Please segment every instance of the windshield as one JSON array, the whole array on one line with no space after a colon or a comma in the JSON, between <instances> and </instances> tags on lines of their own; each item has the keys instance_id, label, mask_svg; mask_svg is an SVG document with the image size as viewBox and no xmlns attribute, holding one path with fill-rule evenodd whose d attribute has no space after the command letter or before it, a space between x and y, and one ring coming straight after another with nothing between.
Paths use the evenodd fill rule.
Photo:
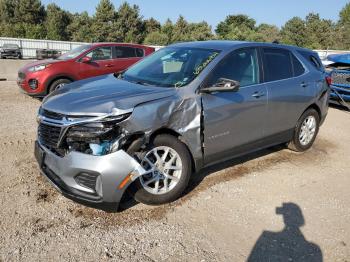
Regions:
<instances>
[{"instance_id":1,"label":"windshield","mask_svg":"<svg viewBox=\"0 0 350 262\"><path fill-rule=\"evenodd\" d=\"M64 60L73 59L77 57L86 51L91 48L91 45L83 45L73 49L58 57L57 59L62 60Z\"/></svg>"},{"instance_id":2,"label":"windshield","mask_svg":"<svg viewBox=\"0 0 350 262\"><path fill-rule=\"evenodd\" d=\"M200 73L219 53L219 51L206 49L194 48L183 48L169 47L161 49L155 53L147 57L128 69L121 77L127 81L139 83L139 84L152 85L166 87L180 87L188 84L196 78Z\"/></svg>"},{"instance_id":3,"label":"windshield","mask_svg":"<svg viewBox=\"0 0 350 262\"><path fill-rule=\"evenodd\" d=\"M19 48L18 45L14 44L5 44L4 43L3 48L10 48L15 49Z\"/></svg>"}]
</instances>

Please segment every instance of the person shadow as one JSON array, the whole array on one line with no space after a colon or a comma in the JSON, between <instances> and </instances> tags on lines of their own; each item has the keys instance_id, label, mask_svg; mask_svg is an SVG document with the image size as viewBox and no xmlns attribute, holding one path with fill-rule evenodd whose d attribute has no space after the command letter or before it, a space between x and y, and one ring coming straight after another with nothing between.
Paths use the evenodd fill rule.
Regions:
<instances>
[{"instance_id":1,"label":"person shadow","mask_svg":"<svg viewBox=\"0 0 350 262\"><path fill-rule=\"evenodd\" d=\"M256 242L247 260L248 262L263 261L267 261L271 262L278 261L309 261L318 262L323 261L323 257L322 252L319 246L306 240L299 228L304 225L305 221L300 207L294 203L283 203L282 207L276 207L276 214L282 215L284 220L285 226L283 230L279 232L264 231Z\"/></svg>"}]
</instances>

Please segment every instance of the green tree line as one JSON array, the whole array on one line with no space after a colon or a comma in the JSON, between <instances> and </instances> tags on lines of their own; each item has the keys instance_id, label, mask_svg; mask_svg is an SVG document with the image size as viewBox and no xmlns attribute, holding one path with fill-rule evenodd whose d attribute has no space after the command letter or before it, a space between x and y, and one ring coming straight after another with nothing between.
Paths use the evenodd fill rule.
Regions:
<instances>
[{"instance_id":1,"label":"green tree line","mask_svg":"<svg viewBox=\"0 0 350 262\"><path fill-rule=\"evenodd\" d=\"M283 43L315 49L350 49L350 2L340 11L338 21L334 22L320 17L318 13L310 13L304 18L294 17L286 22L281 28L270 24L257 24L254 19L244 14L230 15L218 24L214 31L208 23L204 21L197 23L188 22L182 15L174 22L169 19L162 24L154 18L144 19L140 14L139 6L123 2L117 9L110 0L101 0L97 6L94 15L90 16L87 12L74 13L64 10L54 3L44 6L40 0L0 0L0 36L9 37L43 39L71 41L92 42L114 41L140 43L159 45L166 45L174 42L199 40L222 39L268 42L277 41Z\"/></svg>"}]
</instances>

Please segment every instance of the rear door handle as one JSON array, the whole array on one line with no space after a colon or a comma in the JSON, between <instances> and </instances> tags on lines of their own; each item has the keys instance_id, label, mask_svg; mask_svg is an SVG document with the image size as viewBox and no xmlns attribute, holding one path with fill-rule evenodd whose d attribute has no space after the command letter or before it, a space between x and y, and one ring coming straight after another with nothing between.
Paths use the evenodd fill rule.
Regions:
<instances>
[{"instance_id":1,"label":"rear door handle","mask_svg":"<svg viewBox=\"0 0 350 262\"><path fill-rule=\"evenodd\" d=\"M259 98L265 96L265 93L261 92L254 92L252 95L252 97Z\"/></svg>"},{"instance_id":2,"label":"rear door handle","mask_svg":"<svg viewBox=\"0 0 350 262\"><path fill-rule=\"evenodd\" d=\"M113 67L115 65L111 64L106 64L105 67Z\"/></svg>"}]
</instances>

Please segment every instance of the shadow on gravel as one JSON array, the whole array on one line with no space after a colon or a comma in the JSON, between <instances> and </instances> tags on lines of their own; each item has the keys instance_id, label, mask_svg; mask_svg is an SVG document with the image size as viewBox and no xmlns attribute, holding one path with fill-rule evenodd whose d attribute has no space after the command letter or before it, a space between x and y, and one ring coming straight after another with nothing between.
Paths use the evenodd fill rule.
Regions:
<instances>
[{"instance_id":1,"label":"shadow on gravel","mask_svg":"<svg viewBox=\"0 0 350 262\"><path fill-rule=\"evenodd\" d=\"M300 207L294 203L283 203L283 207L276 207L276 214L283 216L285 226L283 230L279 232L264 231L256 242L247 261L249 262L262 261L310 261L319 262L323 261L323 257L322 252L319 246L306 240L300 229L301 226L305 225L305 221Z\"/></svg>"},{"instance_id":2,"label":"shadow on gravel","mask_svg":"<svg viewBox=\"0 0 350 262\"><path fill-rule=\"evenodd\" d=\"M185 193L185 195L191 195L196 192L198 193L207 189L219 183L229 181L236 178L243 176L252 172L267 168L271 166L271 164L275 164L286 160L287 155L276 155L270 159L264 161L264 163L257 163L257 165L252 166L242 165L252 160L256 160L267 155L278 152L286 148L285 145L279 145L273 147L262 150L229 160L209 167L205 168L198 173L193 176ZM222 174L211 177L207 176L220 171L224 171ZM205 183L201 183L208 177L210 180Z\"/></svg>"},{"instance_id":3,"label":"shadow on gravel","mask_svg":"<svg viewBox=\"0 0 350 262\"><path fill-rule=\"evenodd\" d=\"M338 102L334 101L328 105L331 106L329 107L340 110L341 111L349 113L350 112L347 107ZM350 107L350 102L347 103L348 107Z\"/></svg>"}]
</instances>

